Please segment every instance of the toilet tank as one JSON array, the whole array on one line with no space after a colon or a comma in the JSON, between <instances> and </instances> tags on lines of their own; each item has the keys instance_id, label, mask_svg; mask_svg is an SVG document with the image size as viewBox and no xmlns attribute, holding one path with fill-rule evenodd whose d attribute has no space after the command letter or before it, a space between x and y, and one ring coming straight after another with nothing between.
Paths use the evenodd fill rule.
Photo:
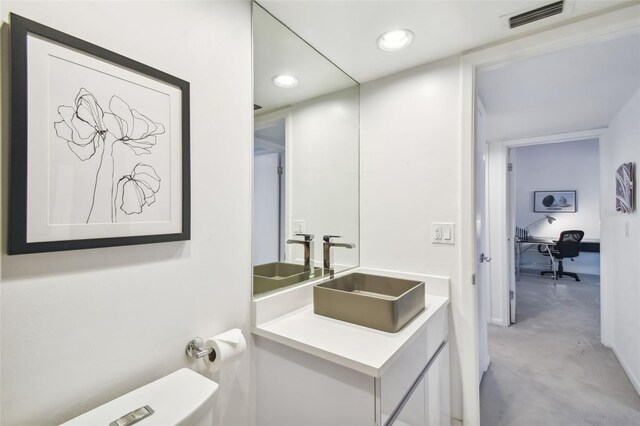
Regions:
<instances>
[{"instance_id":1,"label":"toilet tank","mask_svg":"<svg viewBox=\"0 0 640 426\"><path fill-rule=\"evenodd\" d=\"M104 404L63 424L64 426L77 425L87 426L96 425L107 426L130 413L147 406L151 408L141 410L137 413L142 414L152 411L154 412L141 420L131 423L139 426L160 425L186 425L211 424L214 397L218 388L218 384L187 368L183 368ZM126 423L126 419L117 423L118 426ZM129 416L129 420L136 416Z\"/></svg>"}]
</instances>

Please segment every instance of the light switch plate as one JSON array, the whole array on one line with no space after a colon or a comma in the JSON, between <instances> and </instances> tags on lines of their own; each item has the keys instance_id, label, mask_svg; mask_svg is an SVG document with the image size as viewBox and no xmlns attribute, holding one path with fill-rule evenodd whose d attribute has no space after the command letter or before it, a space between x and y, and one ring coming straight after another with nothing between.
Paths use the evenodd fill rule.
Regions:
<instances>
[{"instance_id":1,"label":"light switch plate","mask_svg":"<svg viewBox=\"0 0 640 426\"><path fill-rule=\"evenodd\" d=\"M305 233L305 221L303 220L294 220L293 223L293 234Z\"/></svg>"},{"instance_id":2,"label":"light switch plate","mask_svg":"<svg viewBox=\"0 0 640 426\"><path fill-rule=\"evenodd\" d=\"M455 245L455 223L442 223L432 222L432 244L442 244Z\"/></svg>"}]
</instances>

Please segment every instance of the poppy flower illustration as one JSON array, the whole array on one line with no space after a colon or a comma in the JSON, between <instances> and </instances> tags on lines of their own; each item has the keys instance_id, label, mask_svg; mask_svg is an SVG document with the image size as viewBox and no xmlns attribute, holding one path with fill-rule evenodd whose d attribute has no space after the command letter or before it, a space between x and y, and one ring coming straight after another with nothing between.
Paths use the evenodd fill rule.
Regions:
<instances>
[{"instance_id":1,"label":"poppy flower illustration","mask_svg":"<svg viewBox=\"0 0 640 426\"><path fill-rule=\"evenodd\" d=\"M57 136L67 141L68 146L77 157L83 161L90 159L95 153L101 141L104 141L107 130L104 121L104 113L94 96L85 89L81 88L75 100L75 107L67 106L59 106L58 112L63 121L53 123Z\"/></svg>"},{"instance_id":2,"label":"poppy flower illustration","mask_svg":"<svg viewBox=\"0 0 640 426\"><path fill-rule=\"evenodd\" d=\"M113 96L110 101L109 108L111 112L106 114L104 120L110 133L115 137L115 139L121 141L132 149L136 155L146 154L150 153L149 149L153 147L156 143L156 135L163 134L165 130L162 124L154 122L150 119L136 110L131 108L124 100L117 96Z\"/></svg>"},{"instance_id":3,"label":"poppy flower illustration","mask_svg":"<svg viewBox=\"0 0 640 426\"><path fill-rule=\"evenodd\" d=\"M137 214L142 212L143 206L150 206L155 200L155 193L159 190L160 179L152 167L141 163L137 164L132 173L116 182L114 178L115 164L127 160L127 156L114 148L119 143L128 146L136 156L150 154L158 135L164 134L165 128L129 106L123 99L115 95L111 96L108 113L102 109L94 95L82 87L76 97L74 106L59 105L58 111L62 120L53 124L57 135L66 141L72 152L83 162L90 159L98 152L99 162L89 162L87 167L95 167L95 179L86 223L95 223L116 222L118 211L123 211L127 214Z\"/></svg>"},{"instance_id":4,"label":"poppy flower illustration","mask_svg":"<svg viewBox=\"0 0 640 426\"><path fill-rule=\"evenodd\" d=\"M159 191L160 187L161 179L152 166L142 163L138 163L134 168L131 175L123 176L118 183L118 198L120 202L119 208L127 215L136 214L140 214L143 210L143 206L149 206L155 202L155 194Z\"/></svg>"}]
</instances>

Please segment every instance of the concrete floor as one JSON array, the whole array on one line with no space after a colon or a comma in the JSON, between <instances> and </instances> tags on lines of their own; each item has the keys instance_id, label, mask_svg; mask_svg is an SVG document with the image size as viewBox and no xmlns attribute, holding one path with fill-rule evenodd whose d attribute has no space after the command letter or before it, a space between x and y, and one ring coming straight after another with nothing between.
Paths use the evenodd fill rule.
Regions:
<instances>
[{"instance_id":1,"label":"concrete floor","mask_svg":"<svg viewBox=\"0 0 640 426\"><path fill-rule=\"evenodd\" d=\"M567 277L560 279L554 288L552 278L522 275L522 279L517 283L517 323L509 327L489 325L489 347L491 363L482 380L480 391L481 421L483 426L514 425L524 426L543 425L605 425L609 426L640 425L640 399L612 351L600 343L599 285L597 276L581 275L581 283Z\"/></svg>"}]
</instances>

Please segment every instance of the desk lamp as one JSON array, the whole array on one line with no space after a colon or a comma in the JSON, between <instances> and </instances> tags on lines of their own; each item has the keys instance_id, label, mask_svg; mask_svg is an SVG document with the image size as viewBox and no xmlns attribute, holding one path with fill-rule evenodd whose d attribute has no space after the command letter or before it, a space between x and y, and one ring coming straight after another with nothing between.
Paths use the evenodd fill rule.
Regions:
<instances>
[{"instance_id":1,"label":"desk lamp","mask_svg":"<svg viewBox=\"0 0 640 426\"><path fill-rule=\"evenodd\" d=\"M535 224L544 220L547 220L549 224L552 224L556 219L556 218L549 215L544 215L546 216L533 222L526 226L524 229L529 233L529 227L530 227Z\"/></svg>"}]
</instances>

